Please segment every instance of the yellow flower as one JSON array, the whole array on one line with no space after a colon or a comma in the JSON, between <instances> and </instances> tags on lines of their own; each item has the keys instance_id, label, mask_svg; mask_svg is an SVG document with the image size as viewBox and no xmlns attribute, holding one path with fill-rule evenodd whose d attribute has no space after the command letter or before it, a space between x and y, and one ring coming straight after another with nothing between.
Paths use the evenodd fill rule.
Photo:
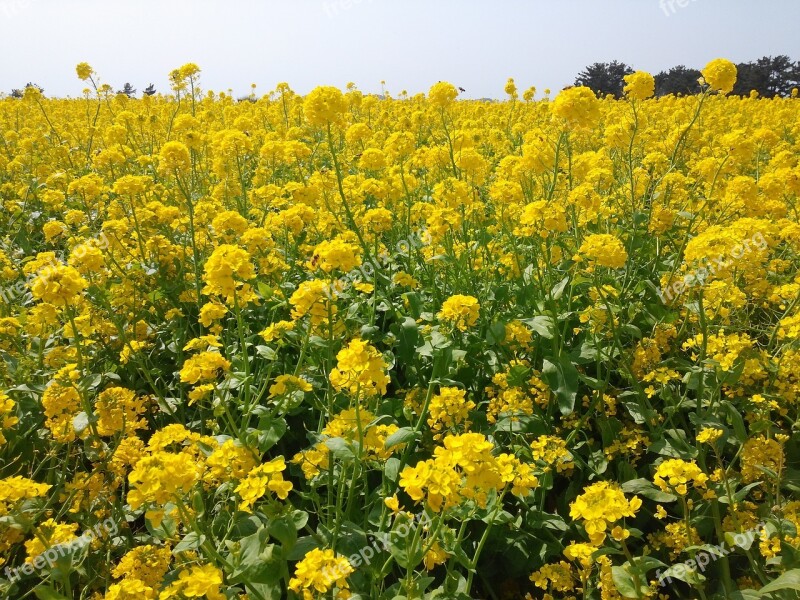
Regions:
<instances>
[{"instance_id":1,"label":"yellow flower","mask_svg":"<svg viewBox=\"0 0 800 600\"><path fill-rule=\"evenodd\" d=\"M385 506L389 508L393 513L398 513L401 508L396 494L392 496L385 498L384 501Z\"/></svg>"},{"instance_id":2,"label":"yellow flower","mask_svg":"<svg viewBox=\"0 0 800 600\"><path fill-rule=\"evenodd\" d=\"M236 300L240 306L247 303L253 296L248 286L244 283L254 278L255 274L250 255L247 251L237 246L226 244L218 246L205 263L203 279L206 284L203 290L203 294L215 294L223 297L230 303Z\"/></svg>"},{"instance_id":3,"label":"yellow flower","mask_svg":"<svg viewBox=\"0 0 800 600\"><path fill-rule=\"evenodd\" d=\"M275 382L269 389L269 397L272 398L296 391L304 392L308 392L312 390L312 385L308 382L293 375L285 374L276 377Z\"/></svg>"},{"instance_id":4,"label":"yellow flower","mask_svg":"<svg viewBox=\"0 0 800 600\"><path fill-rule=\"evenodd\" d=\"M471 400L466 400L466 394L465 390L453 387L443 387L438 394L432 397L430 401L427 423L434 433L438 433L446 429L451 429L467 420L469 412L475 408L476 404ZM468 421L464 426L468 428Z\"/></svg>"},{"instance_id":5,"label":"yellow flower","mask_svg":"<svg viewBox=\"0 0 800 600\"><path fill-rule=\"evenodd\" d=\"M25 546L27 553L26 562L31 563L37 557L49 548L62 544L67 544L77 539L78 523L58 523L52 518L41 523L35 530L35 537L25 542Z\"/></svg>"},{"instance_id":6,"label":"yellow flower","mask_svg":"<svg viewBox=\"0 0 800 600\"><path fill-rule=\"evenodd\" d=\"M164 144L160 150L158 167L160 172L166 174L178 173L182 174L188 171L191 166L191 159L189 150L183 142L175 141L169 141Z\"/></svg>"},{"instance_id":7,"label":"yellow flower","mask_svg":"<svg viewBox=\"0 0 800 600\"><path fill-rule=\"evenodd\" d=\"M31 292L34 298L58 306L64 306L75 302L77 296L88 287L88 282L80 275L79 271L70 266L57 265L44 267L38 274L31 284Z\"/></svg>"},{"instance_id":8,"label":"yellow flower","mask_svg":"<svg viewBox=\"0 0 800 600\"><path fill-rule=\"evenodd\" d=\"M729 93L733 90L737 77L737 68L735 64L728 60L720 58L710 61L702 71L702 76L712 90L720 91L725 94Z\"/></svg>"},{"instance_id":9,"label":"yellow flower","mask_svg":"<svg viewBox=\"0 0 800 600\"><path fill-rule=\"evenodd\" d=\"M587 259L592 263L600 266L618 269L624 267L627 261L628 256L622 241L618 238L609 234L592 234L585 238L574 260L579 261Z\"/></svg>"},{"instance_id":10,"label":"yellow flower","mask_svg":"<svg viewBox=\"0 0 800 600\"><path fill-rule=\"evenodd\" d=\"M323 127L329 124L335 124L341 122L343 116L347 109L347 105L344 96L341 91L337 88L329 86L320 86L311 91L305 99L303 106L303 111L306 118L311 125Z\"/></svg>"},{"instance_id":11,"label":"yellow flower","mask_svg":"<svg viewBox=\"0 0 800 600\"><path fill-rule=\"evenodd\" d=\"M337 590L333 597L347 598L349 588L347 577L355 571L347 559L343 557L337 557L333 550L329 549L323 550L316 548L307 553L302 560L297 563L294 575L289 583L289 587L295 594L302 594L303 600L312 600L324 598L332 590Z\"/></svg>"},{"instance_id":12,"label":"yellow flower","mask_svg":"<svg viewBox=\"0 0 800 600\"><path fill-rule=\"evenodd\" d=\"M592 543L598 545L605 541L607 526L625 517L633 517L641 505L641 500L635 496L629 501L625 498L624 494L615 484L605 481L600 481L585 488L583 494L579 495L574 502L570 504L570 517L574 519L583 519L585 529Z\"/></svg>"},{"instance_id":13,"label":"yellow flower","mask_svg":"<svg viewBox=\"0 0 800 600\"><path fill-rule=\"evenodd\" d=\"M226 596L219 591L223 581L223 573L213 565L206 565L194 565L179 572L178 579L165 588L160 594L159 598L173 598L181 596L188 598L205 598L209 600L225 600Z\"/></svg>"},{"instance_id":14,"label":"yellow flower","mask_svg":"<svg viewBox=\"0 0 800 600\"><path fill-rule=\"evenodd\" d=\"M652 75L646 72L640 71L624 76L625 86L623 91L629 97L636 100L644 100L654 95L655 91L655 81Z\"/></svg>"},{"instance_id":15,"label":"yellow flower","mask_svg":"<svg viewBox=\"0 0 800 600\"><path fill-rule=\"evenodd\" d=\"M430 548L423 558L423 562L425 569L429 571L433 569L438 565L445 564L450 555L441 547L437 540Z\"/></svg>"},{"instance_id":16,"label":"yellow flower","mask_svg":"<svg viewBox=\"0 0 800 600\"><path fill-rule=\"evenodd\" d=\"M552 111L553 115L564 120L567 124L580 128L594 125L600 118L600 102L593 91L589 87L579 86L562 90L552 103Z\"/></svg>"},{"instance_id":17,"label":"yellow flower","mask_svg":"<svg viewBox=\"0 0 800 600\"><path fill-rule=\"evenodd\" d=\"M446 108L454 102L458 95L458 90L452 84L445 82L438 82L430 88L428 96L431 105L438 108Z\"/></svg>"},{"instance_id":18,"label":"yellow flower","mask_svg":"<svg viewBox=\"0 0 800 600\"><path fill-rule=\"evenodd\" d=\"M283 480L282 472L287 467L282 456L252 469L236 488L235 492L242 500L238 507L240 511L251 512L253 504L269 490L282 500L286 499L293 486L291 482Z\"/></svg>"},{"instance_id":19,"label":"yellow flower","mask_svg":"<svg viewBox=\"0 0 800 600\"><path fill-rule=\"evenodd\" d=\"M130 486L127 499L132 508L136 509L147 503L152 503L163 506L167 502L179 499L187 493L200 478L200 468L195 459L185 453L175 454L167 452L159 451L142 458L138 461L128 477Z\"/></svg>"},{"instance_id":20,"label":"yellow flower","mask_svg":"<svg viewBox=\"0 0 800 600\"><path fill-rule=\"evenodd\" d=\"M355 396L368 397L385 394L390 379L386 373L388 366L384 361L380 353L368 343L359 339L354 339L337 354L337 366L331 372L329 378L335 389L339 391L346 391Z\"/></svg>"},{"instance_id":21,"label":"yellow flower","mask_svg":"<svg viewBox=\"0 0 800 600\"><path fill-rule=\"evenodd\" d=\"M84 80L88 80L92 76L93 72L92 68L89 64L85 62L80 62L76 67L76 71L79 79Z\"/></svg>"},{"instance_id":22,"label":"yellow flower","mask_svg":"<svg viewBox=\"0 0 800 600\"><path fill-rule=\"evenodd\" d=\"M766 438L762 435L747 440L743 446L741 460L742 479L748 484L759 480L780 478L785 462L784 449L779 440ZM776 474L771 476L770 472Z\"/></svg>"},{"instance_id":23,"label":"yellow flower","mask_svg":"<svg viewBox=\"0 0 800 600\"><path fill-rule=\"evenodd\" d=\"M443 321L451 324L461 331L465 331L476 323L479 315L480 305L477 299L471 296L459 295L454 295L447 299L443 304L438 316Z\"/></svg>"},{"instance_id":24,"label":"yellow flower","mask_svg":"<svg viewBox=\"0 0 800 600\"><path fill-rule=\"evenodd\" d=\"M689 462L678 459L668 459L659 464L654 475L654 483L661 489L666 492L675 492L681 495L686 495L688 492L688 484L694 484L694 486L704 488L708 479L708 477L694 461Z\"/></svg>"},{"instance_id":25,"label":"yellow flower","mask_svg":"<svg viewBox=\"0 0 800 600\"><path fill-rule=\"evenodd\" d=\"M310 268L319 268L326 273L330 273L335 270L347 272L361 264L360 248L354 244L348 242L340 238L323 241L314 248L313 257L309 264Z\"/></svg>"},{"instance_id":26,"label":"yellow flower","mask_svg":"<svg viewBox=\"0 0 800 600\"><path fill-rule=\"evenodd\" d=\"M229 370L231 363L223 357L218 352L210 351L206 351L191 357L185 361L180 373L181 382L192 384L203 382L215 381L223 373Z\"/></svg>"},{"instance_id":27,"label":"yellow flower","mask_svg":"<svg viewBox=\"0 0 800 600\"><path fill-rule=\"evenodd\" d=\"M724 434L723 430L711 427L713 428L703 428L697 436L696 438L698 442L703 443L707 443L712 445Z\"/></svg>"}]
</instances>

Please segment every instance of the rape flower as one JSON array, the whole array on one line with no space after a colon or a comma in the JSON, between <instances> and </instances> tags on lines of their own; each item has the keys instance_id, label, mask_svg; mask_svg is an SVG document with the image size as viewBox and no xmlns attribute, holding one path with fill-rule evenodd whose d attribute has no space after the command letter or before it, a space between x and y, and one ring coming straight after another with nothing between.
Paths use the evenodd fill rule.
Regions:
<instances>
[{"instance_id":1,"label":"rape flower","mask_svg":"<svg viewBox=\"0 0 800 600\"><path fill-rule=\"evenodd\" d=\"M27 478L20 476L13 476L0 479L0 516L7 515L12 508L20 501L44 496L52 486L48 484L39 483Z\"/></svg>"},{"instance_id":2,"label":"rape flower","mask_svg":"<svg viewBox=\"0 0 800 600\"><path fill-rule=\"evenodd\" d=\"M333 550L315 548L307 553L296 565L294 574L289 583L289 587L295 594L302 594L303 600L313 600L325 597L329 592L333 591L333 597L345 599L349 597L349 585L346 578L353 573L354 569L346 558L337 556Z\"/></svg>"},{"instance_id":3,"label":"rape flower","mask_svg":"<svg viewBox=\"0 0 800 600\"><path fill-rule=\"evenodd\" d=\"M627 500L623 492L612 483L605 481L600 481L584 488L584 492L580 495L570 505L570 518L584 520L584 527L593 545L599 545L603 543L609 525L614 523L625 517L633 517L642 504L641 500L635 495L631 500Z\"/></svg>"},{"instance_id":4,"label":"rape flower","mask_svg":"<svg viewBox=\"0 0 800 600\"><path fill-rule=\"evenodd\" d=\"M341 91L337 88L329 86L320 86L310 92L303 103L303 111L306 118L311 125L322 127L332 124L336 124L340 122L347 109L345 98Z\"/></svg>"},{"instance_id":5,"label":"rape flower","mask_svg":"<svg viewBox=\"0 0 800 600\"><path fill-rule=\"evenodd\" d=\"M461 331L465 331L474 325L477 321L479 315L480 305L477 299L471 296L459 295L453 295L444 302L438 315L441 320L451 324Z\"/></svg>"},{"instance_id":6,"label":"rape flower","mask_svg":"<svg viewBox=\"0 0 800 600\"><path fill-rule=\"evenodd\" d=\"M180 595L187 598L205 598L209 600L225 600L226 596L219 591L223 581L223 573L213 565L207 564L205 565L194 565L180 571L176 580L166 587L159 597L164 598L172 598Z\"/></svg>"},{"instance_id":7,"label":"rape flower","mask_svg":"<svg viewBox=\"0 0 800 600\"><path fill-rule=\"evenodd\" d=\"M359 339L353 339L347 346L337 353L337 366L331 372L329 377L332 384L336 390L349 392L353 396L371 397L385 394L390 380L386 373L388 366L384 361L380 353L368 343Z\"/></svg>"},{"instance_id":8,"label":"rape flower","mask_svg":"<svg viewBox=\"0 0 800 600\"><path fill-rule=\"evenodd\" d=\"M203 294L215 294L224 298L231 304L236 298L240 305L245 304L253 297L251 289L244 283L256 277L249 253L240 247L228 244L223 244L216 248L205 263L203 279L206 285L203 290Z\"/></svg>"},{"instance_id":9,"label":"rape flower","mask_svg":"<svg viewBox=\"0 0 800 600\"><path fill-rule=\"evenodd\" d=\"M578 128L592 126L600 117L600 103L595 94L589 87L579 86L562 90L552 103L552 112L554 116L564 120L567 124Z\"/></svg>"},{"instance_id":10,"label":"rape flower","mask_svg":"<svg viewBox=\"0 0 800 600\"><path fill-rule=\"evenodd\" d=\"M79 79L83 80L87 80L91 77L93 73L93 68L89 64L85 62L80 62L76 67L76 71Z\"/></svg>"},{"instance_id":11,"label":"rape flower","mask_svg":"<svg viewBox=\"0 0 800 600\"><path fill-rule=\"evenodd\" d=\"M314 248L313 257L310 264L315 267L318 267L326 273L336 270L347 272L361 264L360 249L355 245L338 238L337 239L323 241Z\"/></svg>"},{"instance_id":12,"label":"rape flower","mask_svg":"<svg viewBox=\"0 0 800 600\"><path fill-rule=\"evenodd\" d=\"M215 381L223 373L229 370L231 363L223 357L218 352L210 351L206 351L191 357L186 360L180 372L181 381L185 383L194 384L200 382Z\"/></svg>"},{"instance_id":13,"label":"rape flower","mask_svg":"<svg viewBox=\"0 0 800 600\"><path fill-rule=\"evenodd\" d=\"M430 402L427 422L433 432L437 434L446 429L450 429L466 421L468 414L477 405L471 400L466 400L466 394L465 390L453 387L443 387L438 394L432 397ZM467 422L464 427L469 427Z\"/></svg>"},{"instance_id":14,"label":"rape flower","mask_svg":"<svg viewBox=\"0 0 800 600\"><path fill-rule=\"evenodd\" d=\"M138 461L128 477L130 487L127 498L128 502L134 510L147 503L152 503L163 506L166 502L178 500L187 493L200 478L200 468L192 457L184 453L175 454L162 451L158 451L149 456L143 457Z\"/></svg>"},{"instance_id":15,"label":"rape flower","mask_svg":"<svg viewBox=\"0 0 800 600\"><path fill-rule=\"evenodd\" d=\"M291 482L284 480L281 472L287 467L282 456L267 463L262 464L249 472L241 481L234 491L242 500L238 507L240 511L251 512L253 504L269 490L282 500L286 499L293 486Z\"/></svg>"},{"instance_id":16,"label":"rape flower","mask_svg":"<svg viewBox=\"0 0 800 600\"><path fill-rule=\"evenodd\" d=\"M557 473L567 472L571 471L574 467L573 457L567 448L565 440L555 436L544 435L531 442L532 456L535 460L543 461L548 467L555 467Z\"/></svg>"},{"instance_id":17,"label":"rape flower","mask_svg":"<svg viewBox=\"0 0 800 600\"><path fill-rule=\"evenodd\" d=\"M14 414L16 403L8 396L4 393L0 391L0 446L6 443L6 439L3 435L3 429L7 429L17 424L20 420Z\"/></svg>"},{"instance_id":18,"label":"rape flower","mask_svg":"<svg viewBox=\"0 0 800 600\"><path fill-rule=\"evenodd\" d=\"M269 397L272 398L296 391L304 392L308 392L312 390L312 385L308 382L293 375L285 374L276 377L275 382L269 389Z\"/></svg>"},{"instance_id":19,"label":"rape flower","mask_svg":"<svg viewBox=\"0 0 800 600\"><path fill-rule=\"evenodd\" d=\"M77 296L88 287L88 283L74 267L61 265L44 267L32 282L30 287L33 297L47 303L57 306L64 306L74 303Z\"/></svg>"},{"instance_id":20,"label":"rape flower","mask_svg":"<svg viewBox=\"0 0 800 600\"><path fill-rule=\"evenodd\" d=\"M784 450L781 442L776 439L770 439L762 435L747 440L743 446L741 460L742 479L748 484L766 478L774 478L773 473L780 478L785 462Z\"/></svg>"},{"instance_id":21,"label":"rape flower","mask_svg":"<svg viewBox=\"0 0 800 600\"><path fill-rule=\"evenodd\" d=\"M586 259L592 264L600 266L618 269L624 267L627 261L628 256L624 246L618 238L609 234L593 234L586 237L574 259L574 260L579 261Z\"/></svg>"},{"instance_id":22,"label":"rape flower","mask_svg":"<svg viewBox=\"0 0 800 600\"><path fill-rule=\"evenodd\" d=\"M629 97L635 100L644 100L654 95L655 91L655 81L652 75L646 72L638 71L624 77L625 85L623 91Z\"/></svg>"},{"instance_id":23,"label":"rape flower","mask_svg":"<svg viewBox=\"0 0 800 600\"><path fill-rule=\"evenodd\" d=\"M191 167L191 158L189 150L186 145L179 141L169 141L164 144L160 150L159 155L159 171L165 174L171 174L175 173L182 174L186 173Z\"/></svg>"},{"instance_id":24,"label":"rape flower","mask_svg":"<svg viewBox=\"0 0 800 600\"><path fill-rule=\"evenodd\" d=\"M324 281L318 280L312 280L302 282L291 296L289 302L292 307L291 317L296 320L301 318L307 314L311 314L311 324L319 325L325 322L331 317L337 314L337 308L333 301L336 297L335 289Z\"/></svg>"},{"instance_id":25,"label":"rape flower","mask_svg":"<svg viewBox=\"0 0 800 600\"><path fill-rule=\"evenodd\" d=\"M145 586L153 588L160 584L169 567L172 557L172 553L168 547L162 547L146 544L132 549L123 556L112 571L112 575L117 578L126 578L140 581Z\"/></svg>"},{"instance_id":26,"label":"rape flower","mask_svg":"<svg viewBox=\"0 0 800 600\"><path fill-rule=\"evenodd\" d=\"M668 459L659 464L654 475L654 483L661 489L666 492L675 492L683 496L688 493L688 484L693 483L695 487L705 487L708 477L693 461L689 462L678 459Z\"/></svg>"},{"instance_id":27,"label":"rape flower","mask_svg":"<svg viewBox=\"0 0 800 600\"><path fill-rule=\"evenodd\" d=\"M25 546L27 553L26 562L30 563L49 548L62 544L66 544L74 541L77 537L76 533L78 529L78 523L58 523L52 518L44 521L35 529L35 537L25 542Z\"/></svg>"},{"instance_id":28,"label":"rape flower","mask_svg":"<svg viewBox=\"0 0 800 600\"><path fill-rule=\"evenodd\" d=\"M706 443L712 445L722 436L724 432L720 429L715 428L703 428L697 436L696 438L698 442L702 443Z\"/></svg>"},{"instance_id":29,"label":"rape flower","mask_svg":"<svg viewBox=\"0 0 800 600\"><path fill-rule=\"evenodd\" d=\"M291 321L279 321L271 324L259 334L267 343L272 342L285 336L288 331L294 331L295 323Z\"/></svg>"},{"instance_id":30,"label":"rape flower","mask_svg":"<svg viewBox=\"0 0 800 600\"><path fill-rule=\"evenodd\" d=\"M458 95L458 90L452 84L445 82L438 82L431 87L428 95L431 105L438 108L447 108L454 102Z\"/></svg>"},{"instance_id":31,"label":"rape flower","mask_svg":"<svg viewBox=\"0 0 800 600\"><path fill-rule=\"evenodd\" d=\"M702 76L711 89L727 94L733 90L737 77L737 69L736 65L728 60L719 58L715 59L708 63L702 71Z\"/></svg>"}]
</instances>

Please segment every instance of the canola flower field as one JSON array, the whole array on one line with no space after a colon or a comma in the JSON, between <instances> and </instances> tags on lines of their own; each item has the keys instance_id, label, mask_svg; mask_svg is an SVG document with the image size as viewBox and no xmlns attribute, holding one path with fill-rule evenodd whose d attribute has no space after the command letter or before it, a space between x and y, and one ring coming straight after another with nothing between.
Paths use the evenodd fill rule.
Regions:
<instances>
[{"instance_id":1,"label":"canola flower field","mask_svg":"<svg viewBox=\"0 0 800 600\"><path fill-rule=\"evenodd\" d=\"M458 100L458 88L440 81L426 95L389 97L321 86L302 98L283 83L266 96L243 101L200 90L200 69L191 63L171 73L171 93L134 99L112 92L84 62L76 70L89 87L82 99L49 99L30 86L22 98L0 99L0 596L16 599L437 599L797 598L800 588L800 457L797 431L800 371L800 98L731 98L737 68L721 58L706 66L695 96L653 98L653 77L641 71L627 77L624 99L598 98L586 87L539 96L508 81L503 102Z\"/></svg>"}]
</instances>

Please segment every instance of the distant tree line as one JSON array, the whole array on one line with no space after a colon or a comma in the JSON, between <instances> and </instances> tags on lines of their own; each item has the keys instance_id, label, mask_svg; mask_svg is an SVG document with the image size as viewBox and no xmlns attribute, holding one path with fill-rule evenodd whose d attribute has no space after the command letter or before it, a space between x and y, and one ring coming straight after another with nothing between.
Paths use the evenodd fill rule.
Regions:
<instances>
[{"instance_id":1,"label":"distant tree line","mask_svg":"<svg viewBox=\"0 0 800 600\"><path fill-rule=\"evenodd\" d=\"M16 88L11 90L10 96L14 98L23 98L25 89L31 87L38 89L39 92L43 94L44 90L41 86L31 82L28 82L23 89L18 89ZM117 94L122 94L131 97L135 97L137 90L129 83L125 83L121 89L117 90ZM151 96L155 94L156 90L154 84L151 84L141 92L143 96Z\"/></svg>"},{"instance_id":2,"label":"distant tree line","mask_svg":"<svg viewBox=\"0 0 800 600\"><path fill-rule=\"evenodd\" d=\"M766 56L755 61L737 64L738 72L737 81L732 94L742 96L749 96L754 89L761 97L789 96L793 88L800 87L800 61L795 62L785 55L774 56ZM612 95L618 98L622 96L624 84L623 77L635 71L628 65L617 60L605 63L594 63L578 74L574 84L589 87L600 95ZM672 94L685 95L697 93L699 89L698 80L701 76L700 70L680 65L654 75L656 86L656 97Z\"/></svg>"}]
</instances>

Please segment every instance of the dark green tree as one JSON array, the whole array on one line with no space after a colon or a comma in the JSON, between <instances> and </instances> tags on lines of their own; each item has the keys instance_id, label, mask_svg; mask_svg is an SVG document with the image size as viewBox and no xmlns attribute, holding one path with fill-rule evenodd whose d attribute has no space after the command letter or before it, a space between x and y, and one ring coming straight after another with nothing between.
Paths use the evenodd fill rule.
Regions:
<instances>
[{"instance_id":1,"label":"dark green tree","mask_svg":"<svg viewBox=\"0 0 800 600\"><path fill-rule=\"evenodd\" d=\"M126 82L121 90L118 90L117 94L123 94L129 97L133 97L136 93L137 90L129 83Z\"/></svg>"},{"instance_id":2,"label":"dark green tree","mask_svg":"<svg viewBox=\"0 0 800 600\"><path fill-rule=\"evenodd\" d=\"M701 75L699 70L680 65L671 68L667 71L662 71L655 76L656 88L656 96L662 96L671 94L678 95L687 95L697 93L700 89L698 81Z\"/></svg>"},{"instance_id":3,"label":"dark green tree","mask_svg":"<svg viewBox=\"0 0 800 600\"><path fill-rule=\"evenodd\" d=\"M579 74L575 81L575 85L580 86L587 86L601 96L611 94L618 98L622 96L624 84L623 77L634 72L632 68L626 64L616 61L606 63L595 63L589 66Z\"/></svg>"}]
</instances>

